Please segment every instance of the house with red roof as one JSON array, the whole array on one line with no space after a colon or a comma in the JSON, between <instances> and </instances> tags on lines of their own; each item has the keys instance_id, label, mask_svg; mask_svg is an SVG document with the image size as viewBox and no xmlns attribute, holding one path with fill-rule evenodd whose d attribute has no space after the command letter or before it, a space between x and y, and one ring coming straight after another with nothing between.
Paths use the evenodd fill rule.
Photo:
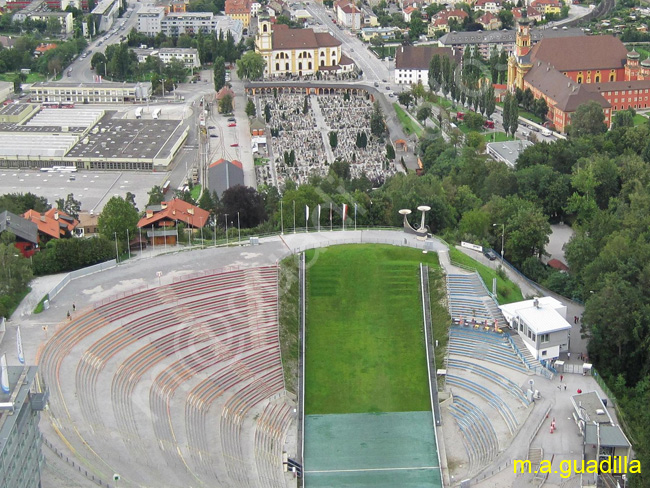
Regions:
<instances>
[{"instance_id":1,"label":"house with red roof","mask_svg":"<svg viewBox=\"0 0 650 488\"><path fill-rule=\"evenodd\" d=\"M498 30L502 28L502 23L496 15L488 12L476 19L476 22L482 25L484 30Z\"/></svg>"},{"instance_id":2,"label":"house with red roof","mask_svg":"<svg viewBox=\"0 0 650 488\"><path fill-rule=\"evenodd\" d=\"M39 244L43 245L50 240L71 237L74 233L75 228L79 225L80 222L61 210L52 208L42 214L34 210L29 210L23 214L24 218L36 224L38 228L38 232Z\"/></svg>"},{"instance_id":3,"label":"house with red roof","mask_svg":"<svg viewBox=\"0 0 650 488\"><path fill-rule=\"evenodd\" d=\"M434 36L436 32L442 31L446 32L450 32L449 22L453 20L460 23L469 16L463 9L450 9L439 12L433 16L428 27L428 36Z\"/></svg>"},{"instance_id":4,"label":"house with red roof","mask_svg":"<svg viewBox=\"0 0 650 488\"><path fill-rule=\"evenodd\" d=\"M535 8L528 6L526 9L527 14L527 18L531 21L539 22L543 20L543 12ZM519 21L522 17L523 8L513 8L512 11L515 21Z\"/></svg>"},{"instance_id":5,"label":"house with red roof","mask_svg":"<svg viewBox=\"0 0 650 488\"><path fill-rule=\"evenodd\" d=\"M339 24L352 30L358 30L361 28L362 12L351 0L340 0L334 3L335 10Z\"/></svg>"},{"instance_id":6,"label":"house with red roof","mask_svg":"<svg viewBox=\"0 0 650 488\"><path fill-rule=\"evenodd\" d=\"M159 245L175 245L178 237L178 225L181 221L188 228L199 229L207 225L209 221L209 212L182 200L177 198L167 202L163 202L159 205L148 206L145 211L145 215L137 224L138 228L147 229L147 238L154 246Z\"/></svg>"},{"instance_id":7,"label":"house with red roof","mask_svg":"<svg viewBox=\"0 0 650 488\"><path fill-rule=\"evenodd\" d=\"M472 7L476 10L480 10L487 13L487 12L491 13L496 14L502 9L503 5L500 0L477 0Z\"/></svg>"}]
</instances>

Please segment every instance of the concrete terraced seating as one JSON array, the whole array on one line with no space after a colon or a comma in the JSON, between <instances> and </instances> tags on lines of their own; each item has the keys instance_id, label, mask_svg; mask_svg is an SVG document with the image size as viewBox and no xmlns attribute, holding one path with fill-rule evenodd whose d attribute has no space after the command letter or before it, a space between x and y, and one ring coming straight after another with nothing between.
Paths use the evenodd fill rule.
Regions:
<instances>
[{"instance_id":1,"label":"concrete terraced seating","mask_svg":"<svg viewBox=\"0 0 650 488\"><path fill-rule=\"evenodd\" d=\"M447 363L447 369L454 368L464 370L481 377L484 378L505 390L510 395L519 401L525 406L528 406L530 403L519 386L507 377L492 370L484 367L472 362L453 358L448 358Z\"/></svg>"},{"instance_id":2,"label":"concrete terraced seating","mask_svg":"<svg viewBox=\"0 0 650 488\"><path fill-rule=\"evenodd\" d=\"M251 409L268 398L282 391L284 387L283 368L278 366L239 390L227 400L221 412L220 431L220 439L226 468L230 478L234 482L235 486L256 488L259 483L250 484L250 473L253 469L252 460L245 456L242 446L242 429L244 421Z\"/></svg>"},{"instance_id":3,"label":"concrete terraced seating","mask_svg":"<svg viewBox=\"0 0 650 488\"><path fill-rule=\"evenodd\" d=\"M99 303L63 325L39 352L38 361L46 384L59 385L63 374L72 374L65 388L52 388L50 407L59 422L61 431L73 442L73 449L86 459L92 459L100 445L104 463L92 466L96 475L108 466L129 458L139 460L128 467L123 464L121 473L140 486L191 486L198 481L200 486L218 485L231 486L268 486L270 480L283 480L282 461L270 462L270 453L277 453L280 430L286 432L288 404L267 414L264 430L270 437L259 444L254 437L256 412L261 413L263 403L283 392L284 384L278 337L278 270L276 265L205 274L168 285L136 292ZM242 452L250 465L243 471L233 470L223 455L225 445L229 455ZM264 447L264 481L257 478L257 466L251 453ZM225 419L220 425L227 437L219 442L219 422L213 422L216 415ZM83 443L75 432L79 428L84 434ZM250 425L248 433L242 430L244 425Z\"/></svg>"},{"instance_id":4,"label":"concrete terraced seating","mask_svg":"<svg viewBox=\"0 0 650 488\"><path fill-rule=\"evenodd\" d=\"M463 442L468 455L470 466L468 472L472 473L477 471L482 467L488 465L497 455L499 451L498 437L492 424L488 416L478 407L474 403L456 394L453 397L453 402L450 406L450 413L455 420L464 437Z\"/></svg>"},{"instance_id":5,"label":"concrete terraced seating","mask_svg":"<svg viewBox=\"0 0 650 488\"><path fill-rule=\"evenodd\" d=\"M459 327L451 327L448 348L449 357L453 357L453 355L482 360L496 364L524 373L528 372L527 368L512 348L506 338L491 332L480 331Z\"/></svg>"},{"instance_id":6,"label":"concrete terraced seating","mask_svg":"<svg viewBox=\"0 0 650 488\"><path fill-rule=\"evenodd\" d=\"M257 420L255 432L255 457L261 488L273 488L286 486L282 471L282 455L285 438L293 420L291 407L285 403L269 403Z\"/></svg>"},{"instance_id":7,"label":"concrete terraced seating","mask_svg":"<svg viewBox=\"0 0 650 488\"><path fill-rule=\"evenodd\" d=\"M447 290L449 294L467 294L481 296L486 294L486 290L482 283L474 273L472 274L465 274L461 275L457 274L447 274Z\"/></svg>"},{"instance_id":8,"label":"concrete terraced seating","mask_svg":"<svg viewBox=\"0 0 650 488\"><path fill-rule=\"evenodd\" d=\"M453 375L448 373L446 376L446 384L452 386L461 388L483 399L491 407L500 414L506 425L511 435L515 433L519 424L518 420L507 403L497 394L485 387L465 378Z\"/></svg>"}]
</instances>

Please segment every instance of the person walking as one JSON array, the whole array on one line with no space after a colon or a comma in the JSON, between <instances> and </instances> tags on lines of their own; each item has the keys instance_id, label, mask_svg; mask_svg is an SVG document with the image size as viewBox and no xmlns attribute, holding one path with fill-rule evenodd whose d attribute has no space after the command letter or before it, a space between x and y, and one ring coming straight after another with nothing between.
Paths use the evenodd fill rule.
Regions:
<instances>
[{"instance_id":1,"label":"person walking","mask_svg":"<svg viewBox=\"0 0 650 488\"><path fill-rule=\"evenodd\" d=\"M67 312L67 316L68 320L71 320L71 315L69 309Z\"/></svg>"},{"instance_id":2,"label":"person walking","mask_svg":"<svg viewBox=\"0 0 650 488\"><path fill-rule=\"evenodd\" d=\"M563 375L560 375L560 380L562 384L563 381Z\"/></svg>"}]
</instances>

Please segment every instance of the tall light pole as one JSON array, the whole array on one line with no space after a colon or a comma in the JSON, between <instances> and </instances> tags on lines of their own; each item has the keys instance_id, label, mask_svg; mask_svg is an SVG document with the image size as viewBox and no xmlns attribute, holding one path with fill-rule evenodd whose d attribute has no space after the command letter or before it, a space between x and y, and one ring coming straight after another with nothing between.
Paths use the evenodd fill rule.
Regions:
<instances>
[{"instance_id":1,"label":"tall light pole","mask_svg":"<svg viewBox=\"0 0 650 488\"><path fill-rule=\"evenodd\" d=\"M295 235L296 231L296 221L295 204L295 199L293 202L293 232Z\"/></svg>"},{"instance_id":2,"label":"tall light pole","mask_svg":"<svg viewBox=\"0 0 650 488\"><path fill-rule=\"evenodd\" d=\"M240 219L240 213L238 210L237 214L238 222L238 245L241 245L241 236Z\"/></svg>"},{"instance_id":3,"label":"tall light pole","mask_svg":"<svg viewBox=\"0 0 650 488\"><path fill-rule=\"evenodd\" d=\"M115 239L116 255L116 262L119 262L119 253L118 249L117 234L118 233L114 232Z\"/></svg>"},{"instance_id":4,"label":"tall light pole","mask_svg":"<svg viewBox=\"0 0 650 488\"><path fill-rule=\"evenodd\" d=\"M284 234L283 221L283 202L281 199L280 203L281 219L281 232L282 236Z\"/></svg>"},{"instance_id":5,"label":"tall light pole","mask_svg":"<svg viewBox=\"0 0 650 488\"><path fill-rule=\"evenodd\" d=\"M502 227L502 239L501 254L502 266L504 262L504 244L505 228L505 224L500 224L494 223L493 226L494 227L501 225Z\"/></svg>"},{"instance_id":6,"label":"tall light pole","mask_svg":"<svg viewBox=\"0 0 650 488\"><path fill-rule=\"evenodd\" d=\"M227 220L228 215L226 212L225 217L225 225L226 241L227 246L228 244L228 218Z\"/></svg>"},{"instance_id":7,"label":"tall light pole","mask_svg":"<svg viewBox=\"0 0 650 488\"><path fill-rule=\"evenodd\" d=\"M355 203L354 206L354 226L355 232L357 229L357 203Z\"/></svg>"}]
</instances>

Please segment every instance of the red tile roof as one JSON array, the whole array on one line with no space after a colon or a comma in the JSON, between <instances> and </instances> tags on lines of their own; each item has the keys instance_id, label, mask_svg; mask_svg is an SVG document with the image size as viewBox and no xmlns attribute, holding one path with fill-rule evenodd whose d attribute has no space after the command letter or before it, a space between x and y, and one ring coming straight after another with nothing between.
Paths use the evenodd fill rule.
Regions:
<instances>
[{"instance_id":1,"label":"red tile roof","mask_svg":"<svg viewBox=\"0 0 650 488\"><path fill-rule=\"evenodd\" d=\"M152 226L164 220L171 221L181 221L192 227L200 228L208 224L209 212L179 199L174 199L170 201L161 203L162 209L154 212L147 210L145 216L138 223L139 228Z\"/></svg>"},{"instance_id":2,"label":"red tile roof","mask_svg":"<svg viewBox=\"0 0 650 488\"><path fill-rule=\"evenodd\" d=\"M272 45L274 50L287 49L314 49L326 47L338 47L342 43L328 33L316 33L311 29L278 29L274 28L272 36Z\"/></svg>"},{"instance_id":3,"label":"red tile roof","mask_svg":"<svg viewBox=\"0 0 650 488\"><path fill-rule=\"evenodd\" d=\"M218 160L209 165L210 169L211 168L219 165L224 163L228 163L232 164L241 169L243 169L243 167L242 163L236 160L230 161L229 161L222 158Z\"/></svg>"},{"instance_id":4,"label":"red tile roof","mask_svg":"<svg viewBox=\"0 0 650 488\"><path fill-rule=\"evenodd\" d=\"M80 223L64 212L53 208L42 214L34 210L29 210L23 214L24 218L38 225L38 232L57 239L65 236L67 232L72 232L75 228Z\"/></svg>"},{"instance_id":5,"label":"red tile roof","mask_svg":"<svg viewBox=\"0 0 650 488\"><path fill-rule=\"evenodd\" d=\"M601 69L618 69L624 67L628 51L621 41L613 36L605 35L587 36L556 38L544 38L531 49L531 61L539 60L548 63L560 71L596 70Z\"/></svg>"}]
</instances>

